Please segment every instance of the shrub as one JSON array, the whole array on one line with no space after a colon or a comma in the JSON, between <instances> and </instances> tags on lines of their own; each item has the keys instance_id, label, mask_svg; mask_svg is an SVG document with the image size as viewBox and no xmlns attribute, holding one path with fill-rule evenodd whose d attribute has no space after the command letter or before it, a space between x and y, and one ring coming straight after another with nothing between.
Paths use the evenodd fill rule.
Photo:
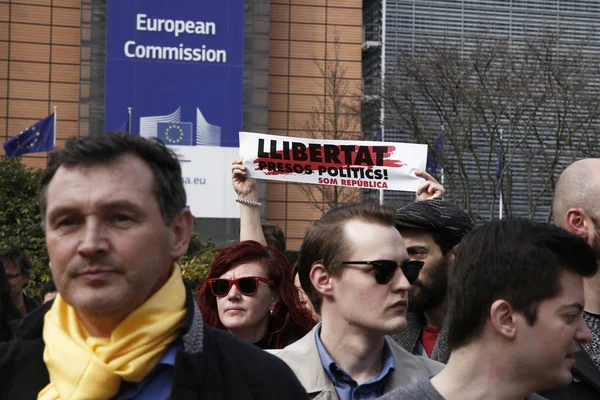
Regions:
<instances>
[{"instance_id":1,"label":"shrub","mask_svg":"<svg viewBox=\"0 0 600 400\"><path fill-rule=\"evenodd\" d=\"M0 158L0 247L14 245L19 246L25 251L33 266L33 271L28 286L28 296L37 297L42 284L51 279L44 234L41 224L41 217L38 202L38 195L42 171L38 169L29 168L21 163L19 158Z\"/></svg>"},{"instance_id":2,"label":"shrub","mask_svg":"<svg viewBox=\"0 0 600 400\"><path fill-rule=\"evenodd\" d=\"M206 242L202 243L198 233L194 232L192 234L188 250L186 254L178 260L179 263L182 269L182 273L189 286L193 289L201 285L204 281L207 275L211 265L219 251L219 250L213 240L210 237Z\"/></svg>"}]
</instances>

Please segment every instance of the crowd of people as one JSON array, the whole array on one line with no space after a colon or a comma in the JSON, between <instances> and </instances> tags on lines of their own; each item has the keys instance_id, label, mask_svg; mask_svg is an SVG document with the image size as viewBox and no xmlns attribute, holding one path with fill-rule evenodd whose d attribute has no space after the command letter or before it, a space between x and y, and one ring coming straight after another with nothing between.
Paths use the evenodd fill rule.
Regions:
<instances>
[{"instance_id":1,"label":"crowd of people","mask_svg":"<svg viewBox=\"0 0 600 400\"><path fill-rule=\"evenodd\" d=\"M0 399L376 399L474 400L479 399L600 399L600 206L600 159L579 160L566 168L557 181L553 204L554 226L513 217L476 226L466 211L444 199L444 188L427 172L414 172L424 179L414 201L396 210L376 204L348 204L332 209L308 228L293 266L286 257L286 237L276 225L261 223L257 186L239 160L232 163L232 181L240 206L240 242L220 250L200 288L186 287L177 261L187 250L193 224L176 155L161 142L119 133L67 139L64 148L52 153L41 182L40 207L53 280L44 285L38 302L23 292L32 271L25 252L15 247L0 249Z\"/></svg>"}]
</instances>

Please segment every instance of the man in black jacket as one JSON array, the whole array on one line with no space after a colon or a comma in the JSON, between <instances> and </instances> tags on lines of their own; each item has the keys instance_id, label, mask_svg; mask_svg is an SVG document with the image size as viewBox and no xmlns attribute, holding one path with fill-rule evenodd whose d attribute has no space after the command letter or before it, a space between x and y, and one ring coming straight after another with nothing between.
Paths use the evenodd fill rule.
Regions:
<instances>
[{"instance_id":1,"label":"man in black jacket","mask_svg":"<svg viewBox=\"0 0 600 400\"><path fill-rule=\"evenodd\" d=\"M131 398L174 399L306 398L306 394L292 372L281 361L225 333L210 328L205 325L190 293L184 286L180 268L175 261L187 251L193 218L186 204L180 166L175 154L161 143L126 134L105 134L67 140L64 149L53 152L42 180L40 202L52 274L59 293L51 306L31 315L31 330L23 326L24 338L0 346L0 399L127 399Z\"/></svg>"},{"instance_id":2,"label":"man in black jacket","mask_svg":"<svg viewBox=\"0 0 600 400\"><path fill-rule=\"evenodd\" d=\"M598 265L600 266L600 207L597 202L600 195L600 158L579 160L568 166L561 174L556 185L553 202L553 216L555 224L585 239L594 251ZM585 306L583 316L592 334L592 342L583 345L583 350L577 354L576 362L573 368L573 381L568 387L549 391L541 393L546 397L552 400L572 400L600 399L600 272L584 280Z\"/></svg>"}]
</instances>

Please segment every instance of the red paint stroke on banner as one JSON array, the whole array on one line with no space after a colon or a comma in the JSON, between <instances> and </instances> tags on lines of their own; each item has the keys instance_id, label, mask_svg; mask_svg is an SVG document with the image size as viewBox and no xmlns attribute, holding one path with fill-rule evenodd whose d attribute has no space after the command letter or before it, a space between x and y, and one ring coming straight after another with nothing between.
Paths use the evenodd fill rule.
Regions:
<instances>
[{"instance_id":1,"label":"red paint stroke on banner","mask_svg":"<svg viewBox=\"0 0 600 400\"><path fill-rule=\"evenodd\" d=\"M266 175L285 175L294 173L299 174L305 173L308 168L313 174L317 174L319 167L331 168L347 168L345 167L370 169L379 167L392 168L400 168L407 165L404 161L389 158L396 149L394 146L376 146L377 148L386 147L388 151L383 153L373 151L373 146L343 145L345 152L338 144L339 155L333 156L341 162L324 162L325 145L321 145L318 150L322 161L311 161L308 149L302 154L307 156L308 160L295 160L291 151L279 150L267 153L270 157L258 157L252 162L258 166L254 170L261 171ZM383 159L380 165L375 165L356 163L356 153L359 148L367 149L367 153L374 164L377 159L378 155ZM261 169L258 163L274 163L276 167L275 170L270 171L266 168ZM353 163L346 163L345 151L352 150ZM328 145L329 149L334 146Z\"/></svg>"}]
</instances>

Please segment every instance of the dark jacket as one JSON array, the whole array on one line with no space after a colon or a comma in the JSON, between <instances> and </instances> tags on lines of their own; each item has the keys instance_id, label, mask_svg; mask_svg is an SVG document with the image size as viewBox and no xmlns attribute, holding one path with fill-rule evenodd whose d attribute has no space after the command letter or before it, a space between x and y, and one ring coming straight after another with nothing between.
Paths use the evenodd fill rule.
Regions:
<instances>
[{"instance_id":1,"label":"dark jacket","mask_svg":"<svg viewBox=\"0 0 600 400\"><path fill-rule=\"evenodd\" d=\"M423 315L413 312L409 312L407 315L407 328L401 333L390 336L409 353L421 355L417 351L417 345L420 340L422 331L425 325L425 319ZM430 358L441 363L446 364L450 355L450 348L448 342L448 319L446 318L442 326Z\"/></svg>"},{"instance_id":2,"label":"dark jacket","mask_svg":"<svg viewBox=\"0 0 600 400\"><path fill-rule=\"evenodd\" d=\"M2 313L2 309L0 307L0 342L4 342L9 341L13 339L13 334L9 322L4 316Z\"/></svg>"},{"instance_id":3,"label":"dark jacket","mask_svg":"<svg viewBox=\"0 0 600 400\"><path fill-rule=\"evenodd\" d=\"M202 322L199 311L190 292L188 292L186 303L187 313L182 326L182 338L184 350L177 353L173 379L171 400L189 399L307 399L306 393L297 379L284 362L252 345L226 332L212 328ZM43 317L50 306L45 305L27 317L22 326L20 339L8 343L0 344L0 399L37 399L37 395L49 382L48 372L43 361L44 342L41 338L43 326Z\"/></svg>"},{"instance_id":4,"label":"dark jacket","mask_svg":"<svg viewBox=\"0 0 600 400\"><path fill-rule=\"evenodd\" d=\"M550 400L596 400L600 399L600 372L596 367L593 361L583 349L576 354L576 362L572 370L573 376L573 380L571 384L564 388L554 389L542 392L540 394Z\"/></svg>"},{"instance_id":5,"label":"dark jacket","mask_svg":"<svg viewBox=\"0 0 600 400\"><path fill-rule=\"evenodd\" d=\"M40 303L34 299L27 296L23 293L24 302L26 309L26 313L22 314L11 304L12 311L11 309L8 314L9 325L14 337L17 337L17 333L22 319L30 313L34 311L40 307Z\"/></svg>"}]
</instances>

